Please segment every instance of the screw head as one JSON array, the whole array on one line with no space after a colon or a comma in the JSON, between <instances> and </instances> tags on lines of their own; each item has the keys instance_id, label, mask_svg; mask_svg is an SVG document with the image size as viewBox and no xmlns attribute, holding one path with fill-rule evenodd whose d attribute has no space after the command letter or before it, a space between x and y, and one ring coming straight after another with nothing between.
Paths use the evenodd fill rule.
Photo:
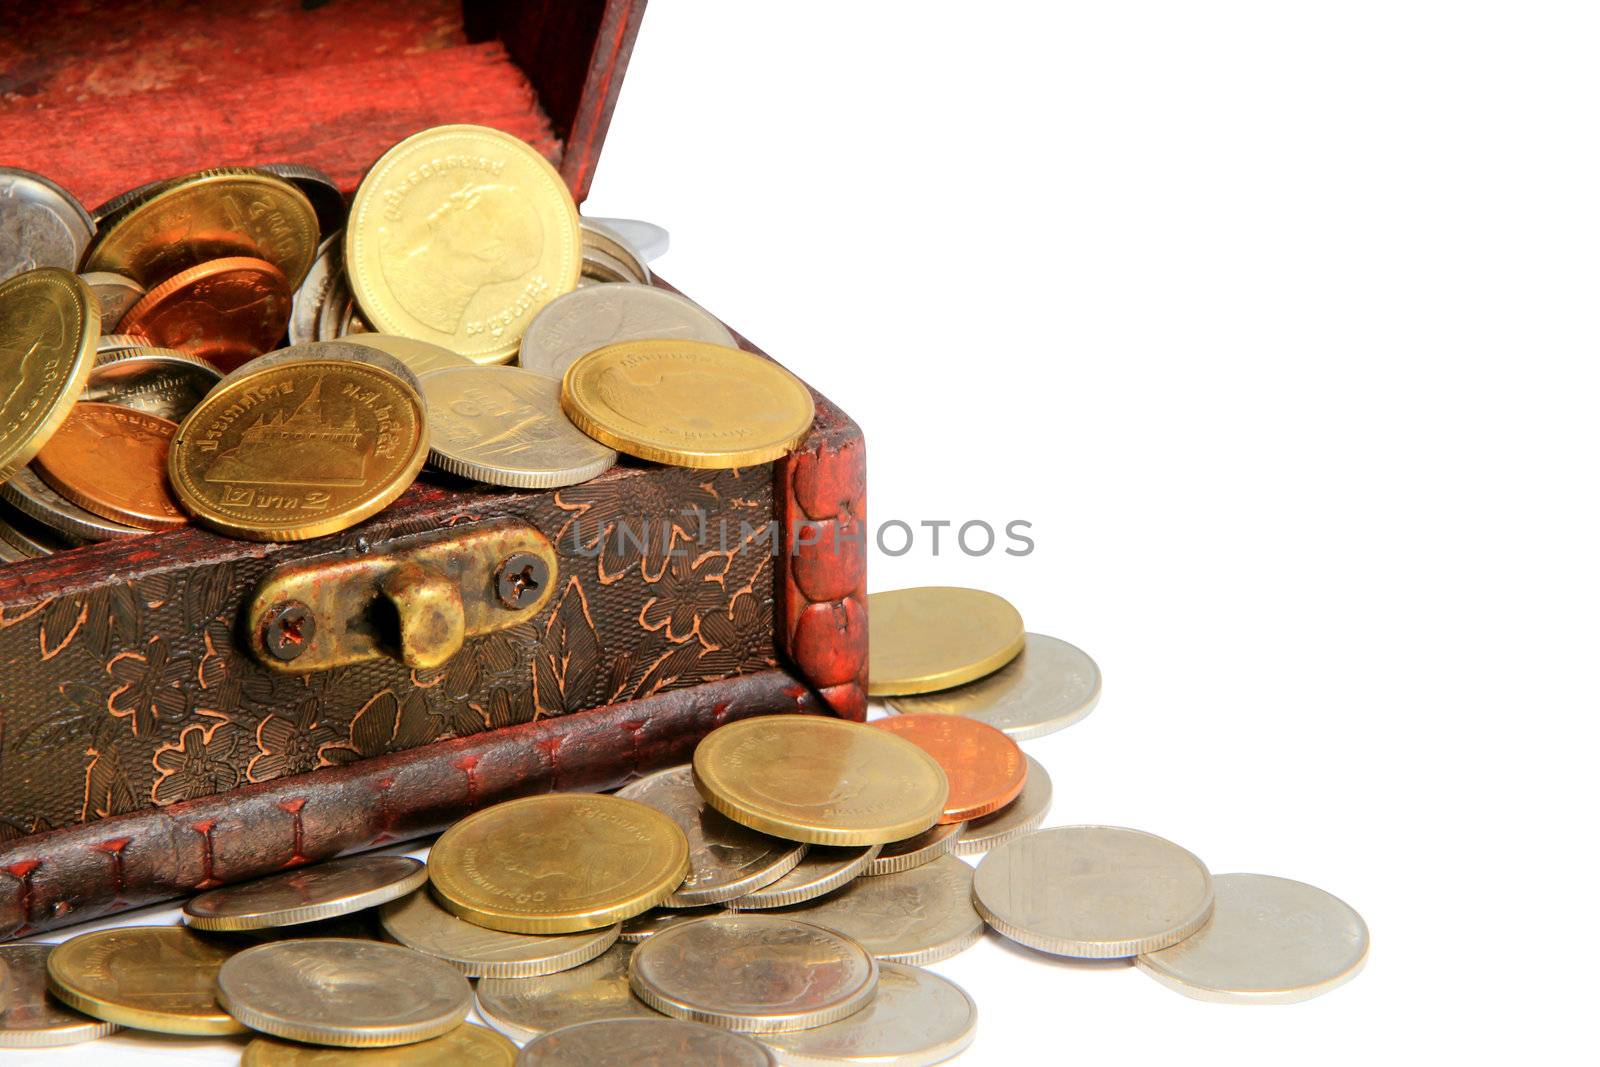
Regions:
<instances>
[{"instance_id":1,"label":"screw head","mask_svg":"<svg viewBox=\"0 0 1600 1067\"><path fill-rule=\"evenodd\" d=\"M264 648L275 658L287 662L298 658L308 647L315 633L315 618L308 606L299 601L289 600L274 605L265 616L262 635Z\"/></svg>"},{"instance_id":2,"label":"screw head","mask_svg":"<svg viewBox=\"0 0 1600 1067\"><path fill-rule=\"evenodd\" d=\"M544 559L530 553L516 553L504 559L497 570L495 581L497 595L503 605L510 609L526 608L537 601L548 578L548 568Z\"/></svg>"}]
</instances>

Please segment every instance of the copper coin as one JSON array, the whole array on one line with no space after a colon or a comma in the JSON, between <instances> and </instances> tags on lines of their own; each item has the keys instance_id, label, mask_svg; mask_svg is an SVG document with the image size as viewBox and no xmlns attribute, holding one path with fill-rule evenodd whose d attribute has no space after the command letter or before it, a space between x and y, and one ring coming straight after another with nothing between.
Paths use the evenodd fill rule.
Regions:
<instances>
[{"instance_id":1,"label":"copper coin","mask_svg":"<svg viewBox=\"0 0 1600 1067\"><path fill-rule=\"evenodd\" d=\"M178 425L168 419L116 405L94 402L80 402L34 460L35 469L43 480L69 501L95 514L141 529L154 530L184 525L188 520L171 493L167 479L168 452Z\"/></svg>"},{"instance_id":2,"label":"copper coin","mask_svg":"<svg viewBox=\"0 0 1600 1067\"><path fill-rule=\"evenodd\" d=\"M119 327L123 332L143 336L155 344L199 356L226 372L275 347L285 333L291 306L289 280L279 268L264 260L240 256L212 260L185 270L156 286L126 313Z\"/></svg>"},{"instance_id":3,"label":"copper coin","mask_svg":"<svg viewBox=\"0 0 1600 1067\"><path fill-rule=\"evenodd\" d=\"M1027 778L1027 763L1018 745L998 729L975 720L939 714L910 714L874 721L869 725L898 735L920 747L940 765L949 781L949 794L940 824L963 822L997 811L1019 796Z\"/></svg>"}]
</instances>

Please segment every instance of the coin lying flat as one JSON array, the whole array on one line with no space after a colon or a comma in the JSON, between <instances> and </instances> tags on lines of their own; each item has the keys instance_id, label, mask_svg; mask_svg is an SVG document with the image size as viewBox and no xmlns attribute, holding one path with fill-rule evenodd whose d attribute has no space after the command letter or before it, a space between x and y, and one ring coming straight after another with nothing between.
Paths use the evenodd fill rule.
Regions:
<instances>
[{"instance_id":1,"label":"coin lying flat","mask_svg":"<svg viewBox=\"0 0 1600 1067\"><path fill-rule=\"evenodd\" d=\"M938 821L949 789L942 769L922 749L900 738L861 724L817 716L777 715L739 720L712 731L698 744L692 760L696 786L712 806L735 821L767 834L813 844L856 846L889 843L921 832Z\"/></svg>"},{"instance_id":2,"label":"coin lying flat","mask_svg":"<svg viewBox=\"0 0 1600 1067\"><path fill-rule=\"evenodd\" d=\"M551 794L510 801L482 810L455 824L440 837L430 853L429 870L434 890L447 909L478 926L518 933L568 933L609 926L659 905L677 888L689 871L689 844L677 824L656 809L622 798L584 794Z\"/></svg>"},{"instance_id":3,"label":"coin lying flat","mask_svg":"<svg viewBox=\"0 0 1600 1067\"><path fill-rule=\"evenodd\" d=\"M633 1017L660 1018L658 1014L633 995L628 983L628 966L634 947L620 942L589 963L555 974L530 978L483 978L476 987L479 1014L494 1027L519 1042L525 1042L552 1030L593 1020Z\"/></svg>"},{"instance_id":4,"label":"coin lying flat","mask_svg":"<svg viewBox=\"0 0 1600 1067\"><path fill-rule=\"evenodd\" d=\"M334 1049L312 1046L259 1036L245 1048L239 1067L377 1067L459 1067L465 1063L479 1067L515 1067L517 1046L498 1033L482 1026L464 1024L442 1036L407 1045L390 1047L375 1056L373 1049Z\"/></svg>"},{"instance_id":5,"label":"coin lying flat","mask_svg":"<svg viewBox=\"0 0 1600 1067\"><path fill-rule=\"evenodd\" d=\"M883 846L881 852L861 874L865 877L875 877L903 872L926 864L952 851L959 836L966 828L966 823L940 823L918 835Z\"/></svg>"},{"instance_id":6,"label":"coin lying flat","mask_svg":"<svg viewBox=\"0 0 1600 1067\"><path fill-rule=\"evenodd\" d=\"M121 330L150 339L151 343L197 356L227 372L272 348L283 335L289 318L291 289L284 273L272 263L248 255L214 259L184 270L153 286L121 319Z\"/></svg>"},{"instance_id":7,"label":"coin lying flat","mask_svg":"<svg viewBox=\"0 0 1600 1067\"><path fill-rule=\"evenodd\" d=\"M10 562L20 558L38 558L75 546L79 541L39 522L9 505L0 506L0 552L4 552Z\"/></svg>"},{"instance_id":8,"label":"coin lying flat","mask_svg":"<svg viewBox=\"0 0 1600 1067\"><path fill-rule=\"evenodd\" d=\"M1023 789L1028 765L1016 743L991 726L968 719L933 715L901 715L875 721L871 725L912 742L932 756L945 772L951 788L940 823L957 823L989 814L1009 804Z\"/></svg>"},{"instance_id":9,"label":"coin lying flat","mask_svg":"<svg viewBox=\"0 0 1600 1067\"><path fill-rule=\"evenodd\" d=\"M1358 913L1337 897L1299 881L1257 874L1215 875L1215 909L1208 924L1175 945L1140 955L1135 962L1145 972L1171 988L1199 1000L1241 1003L1293 1003L1317 997L1356 977L1365 963L1369 947L1369 930Z\"/></svg>"},{"instance_id":10,"label":"coin lying flat","mask_svg":"<svg viewBox=\"0 0 1600 1067\"><path fill-rule=\"evenodd\" d=\"M326 919L373 907L409 894L427 882L427 868L420 861L404 856L354 856L303 867L248 882L210 890L190 899L183 907L185 923L201 930L233 931L295 925Z\"/></svg>"},{"instance_id":11,"label":"coin lying flat","mask_svg":"<svg viewBox=\"0 0 1600 1067\"><path fill-rule=\"evenodd\" d=\"M229 959L216 978L219 1001L249 1028L277 1037L313 1044L356 1049L408 1044L438 1037L458 1027L470 1010L473 996L466 978L448 965L404 947L371 941L331 938L279 941L248 948Z\"/></svg>"},{"instance_id":12,"label":"coin lying flat","mask_svg":"<svg viewBox=\"0 0 1600 1067\"><path fill-rule=\"evenodd\" d=\"M395 941L454 966L470 977L528 977L549 974L575 967L597 957L616 941L621 929L615 925L573 934L547 935L518 934L486 929L461 920L438 904L427 891L419 891L383 905L379 913L383 931Z\"/></svg>"},{"instance_id":13,"label":"coin lying flat","mask_svg":"<svg viewBox=\"0 0 1600 1067\"><path fill-rule=\"evenodd\" d=\"M33 466L43 481L73 504L115 522L145 530L161 530L186 525L187 517L169 490L166 475L170 446L178 427L173 421L132 409L100 402L79 402L35 459Z\"/></svg>"},{"instance_id":14,"label":"coin lying flat","mask_svg":"<svg viewBox=\"0 0 1600 1067\"><path fill-rule=\"evenodd\" d=\"M795 869L807 851L805 845L768 836L733 822L710 807L696 789L689 766L678 766L652 774L619 790L617 796L646 804L666 814L683 830L689 842L690 872L681 885L662 904L668 907L693 907L729 901L776 882Z\"/></svg>"},{"instance_id":15,"label":"coin lying flat","mask_svg":"<svg viewBox=\"0 0 1600 1067\"><path fill-rule=\"evenodd\" d=\"M1213 912L1213 891L1210 875L1199 858L1169 841L1138 830L1101 826L1067 826L1035 831L989 851L978 867L973 886L973 903L990 927L1014 941L1050 954L1084 958L1125 958L1176 944L1201 927Z\"/></svg>"},{"instance_id":16,"label":"coin lying flat","mask_svg":"<svg viewBox=\"0 0 1600 1067\"><path fill-rule=\"evenodd\" d=\"M168 349L146 348L120 350L108 354L111 358L97 361L89 375L82 399L119 405L176 422L181 421L222 378L221 372L204 360Z\"/></svg>"},{"instance_id":17,"label":"coin lying flat","mask_svg":"<svg viewBox=\"0 0 1600 1067\"><path fill-rule=\"evenodd\" d=\"M1029 755L1027 777L1023 790L1015 800L995 813L969 822L958 836L951 851L958 855L980 854L1038 828L1048 813L1052 800L1052 783L1047 771L1037 760Z\"/></svg>"},{"instance_id":18,"label":"coin lying flat","mask_svg":"<svg viewBox=\"0 0 1600 1067\"><path fill-rule=\"evenodd\" d=\"M0 483L8 479L33 459L65 420L82 391L92 366L99 332L99 307L82 281L68 271L43 267L0 282Z\"/></svg>"},{"instance_id":19,"label":"coin lying flat","mask_svg":"<svg viewBox=\"0 0 1600 1067\"><path fill-rule=\"evenodd\" d=\"M373 348L396 358L419 377L435 370L474 365L472 361L440 345L401 336L368 332L362 332L349 335L348 341L368 348Z\"/></svg>"},{"instance_id":20,"label":"coin lying flat","mask_svg":"<svg viewBox=\"0 0 1600 1067\"><path fill-rule=\"evenodd\" d=\"M247 1028L220 1006L216 993L217 975L234 950L178 926L116 928L82 934L59 944L51 953L47 962L49 991L69 1007L103 1020L136 1029L187 1035L215 1035L241 1033Z\"/></svg>"},{"instance_id":21,"label":"coin lying flat","mask_svg":"<svg viewBox=\"0 0 1600 1067\"><path fill-rule=\"evenodd\" d=\"M64 1006L49 996L47 990L47 960L54 946L37 944L0 945L0 962L9 972L9 995L4 1007L0 1009L0 1048L41 1048L74 1044L107 1035L120 1028L116 1024L88 1016Z\"/></svg>"},{"instance_id":22,"label":"coin lying flat","mask_svg":"<svg viewBox=\"0 0 1600 1067\"><path fill-rule=\"evenodd\" d=\"M739 346L732 334L720 321L690 300L668 290L644 286L600 287L576 290L552 301L535 317L523 337L518 358L520 367L559 378L575 360L591 351L622 341L661 339L700 341L734 349Z\"/></svg>"},{"instance_id":23,"label":"coin lying flat","mask_svg":"<svg viewBox=\"0 0 1600 1067\"><path fill-rule=\"evenodd\" d=\"M577 430L560 408L560 382L516 367L469 365L430 372L422 382L430 420L430 463L440 470L477 481L521 488L551 488L585 482L615 465L618 453Z\"/></svg>"},{"instance_id":24,"label":"coin lying flat","mask_svg":"<svg viewBox=\"0 0 1600 1067\"><path fill-rule=\"evenodd\" d=\"M1008 664L988 676L954 688L917 696L896 696L887 701L894 710L904 713L960 715L989 724L1019 742L1043 736L1079 722L1094 709L1101 692L1101 676L1095 661L1075 646L1046 635L1027 633L1023 651Z\"/></svg>"},{"instance_id":25,"label":"coin lying flat","mask_svg":"<svg viewBox=\"0 0 1600 1067\"><path fill-rule=\"evenodd\" d=\"M396 144L375 163L356 191L346 228L345 262L351 288L367 321L379 332L397 334L442 345L478 362L503 363L514 354L523 332L540 308L577 284L582 255L578 216L569 191L557 171L529 145L503 132L479 126L453 125L422 131Z\"/></svg>"},{"instance_id":26,"label":"coin lying flat","mask_svg":"<svg viewBox=\"0 0 1600 1067\"><path fill-rule=\"evenodd\" d=\"M147 531L102 517L75 505L44 483L30 466L19 471L8 481L0 485L0 497L24 514L64 536L90 542L143 535Z\"/></svg>"},{"instance_id":27,"label":"coin lying flat","mask_svg":"<svg viewBox=\"0 0 1600 1067\"><path fill-rule=\"evenodd\" d=\"M952 981L920 968L892 962L881 962L877 995L864 1009L838 1022L807 1030L765 1036L763 1040L779 1052L786 1067L836 1067L840 1065L894 1065L898 1067L925 1067L952 1059L968 1047L976 1036L977 1006L969 995Z\"/></svg>"},{"instance_id":28,"label":"coin lying flat","mask_svg":"<svg viewBox=\"0 0 1600 1067\"><path fill-rule=\"evenodd\" d=\"M731 910L746 911L783 907L807 901L831 892L864 875L883 846L872 845L867 847L811 846L795 868L774 882L728 902L726 906Z\"/></svg>"},{"instance_id":29,"label":"coin lying flat","mask_svg":"<svg viewBox=\"0 0 1600 1067\"><path fill-rule=\"evenodd\" d=\"M856 942L837 932L784 917L755 914L739 914L706 918L664 931L635 948L629 971L630 984L636 996L661 1013L754 1034L823 1026L857 1012L874 997L878 978L876 961Z\"/></svg>"},{"instance_id":30,"label":"coin lying flat","mask_svg":"<svg viewBox=\"0 0 1600 1067\"><path fill-rule=\"evenodd\" d=\"M656 1067L777 1067L777 1060L767 1048L749 1037L693 1022L673 1018L600 1020L560 1029L531 1042L517 1058L517 1067L587 1067L598 1064L644 1063Z\"/></svg>"},{"instance_id":31,"label":"coin lying flat","mask_svg":"<svg viewBox=\"0 0 1600 1067\"><path fill-rule=\"evenodd\" d=\"M87 211L72 195L48 178L18 168L0 167L0 282L37 267L50 267L71 271L76 269L95 232L95 226Z\"/></svg>"},{"instance_id":32,"label":"coin lying flat","mask_svg":"<svg viewBox=\"0 0 1600 1067\"><path fill-rule=\"evenodd\" d=\"M952 687L989 675L1016 657L1024 649L1024 627L1019 612L1003 598L981 590L955 587L929 586L874 593L868 596L869 644L869 695L878 696L924 693Z\"/></svg>"},{"instance_id":33,"label":"coin lying flat","mask_svg":"<svg viewBox=\"0 0 1600 1067\"><path fill-rule=\"evenodd\" d=\"M647 460L695 468L734 468L769 462L788 454L804 437L814 418L814 403L808 387L777 364L751 353L702 342L667 340L625 341L585 354L568 367L562 380L562 408L583 432L617 450Z\"/></svg>"},{"instance_id":34,"label":"coin lying flat","mask_svg":"<svg viewBox=\"0 0 1600 1067\"><path fill-rule=\"evenodd\" d=\"M628 944L637 944L672 926L712 915L725 913L725 909L719 906L706 906L697 908L677 908L657 907L623 922L620 928L619 940Z\"/></svg>"},{"instance_id":35,"label":"coin lying flat","mask_svg":"<svg viewBox=\"0 0 1600 1067\"><path fill-rule=\"evenodd\" d=\"M145 296L145 289L132 279L116 273L103 271L83 274L82 279L97 301L101 312L102 329L107 332L115 331L127 311Z\"/></svg>"}]
</instances>

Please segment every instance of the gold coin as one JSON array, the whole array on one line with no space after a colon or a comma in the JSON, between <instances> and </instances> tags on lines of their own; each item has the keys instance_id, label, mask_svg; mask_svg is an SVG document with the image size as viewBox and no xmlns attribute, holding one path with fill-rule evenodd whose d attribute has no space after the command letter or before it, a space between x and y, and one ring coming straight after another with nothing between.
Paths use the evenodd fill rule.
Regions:
<instances>
[{"instance_id":1,"label":"gold coin","mask_svg":"<svg viewBox=\"0 0 1600 1067\"><path fill-rule=\"evenodd\" d=\"M266 1037L255 1038L244 1050L240 1067L460 1067L466 1063L480 1067L514 1067L518 1047L505 1037L486 1027L464 1024L443 1036L412 1044L382 1049L337 1049L318 1047Z\"/></svg>"},{"instance_id":2,"label":"gold coin","mask_svg":"<svg viewBox=\"0 0 1600 1067\"><path fill-rule=\"evenodd\" d=\"M21 273L0 284L0 482L7 481L34 458L69 415L93 369L100 324L99 305L85 284L72 273L52 267Z\"/></svg>"},{"instance_id":3,"label":"gold coin","mask_svg":"<svg viewBox=\"0 0 1600 1067\"><path fill-rule=\"evenodd\" d=\"M643 804L615 797L584 794L550 794L506 802L469 816L446 831L433 846L429 861L430 878L437 897L451 912L479 926L516 933L566 933L608 926L641 913L667 899L689 873L689 847L684 833L670 817Z\"/></svg>"},{"instance_id":4,"label":"gold coin","mask_svg":"<svg viewBox=\"0 0 1600 1067\"><path fill-rule=\"evenodd\" d=\"M394 335L365 332L346 336L346 341L383 352L399 360L419 377L431 371L453 367L472 365L472 361L444 347L411 338Z\"/></svg>"},{"instance_id":5,"label":"gold coin","mask_svg":"<svg viewBox=\"0 0 1600 1067\"><path fill-rule=\"evenodd\" d=\"M268 173L250 168L219 168L156 184L144 196L135 198L104 219L82 267L85 272L110 271L132 278L148 289L187 269L215 259L244 256L265 260L284 273L290 292L297 288L314 259L320 232L309 200L293 184Z\"/></svg>"},{"instance_id":6,"label":"gold coin","mask_svg":"<svg viewBox=\"0 0 1600 1067\"><path fill-rule=\"evenodd\" d=\"M199 522L232 536L259 541L297 541L346 529L382 510L411 484L427 456L428 436L421 399L403 380L382 368L349 360L303 360L272 365L214 388L184 420L170 448L169 476L179 500Z\"/></svg>"},{"instance_id":7,"label":"gold coin","mask_svg":"<svg viewBox=\"0 0 1600 1067\"><path fill-rule=\"evenodd\" d=\"M246 1032L246 1028L220 1007L216 995L216 975L235 950L182 928L153 926L109 929L83 934L63 942L51 952L47 965L50 992L65 1004L88 1015L131 1028L184 1035L220 1035Z\"/></svg>"},{"instance_id":8,"label":"gold coin","mask_svg":"<svg viewBox=\"0 0 1600 1067\"><path fill-rule=\"evenodd\" d=\"M739 823L771 835L812 844L853 846L883 844L912 836L930 828L943 812L949 788L946 776L936 761L919 747L899 737L854 722L816 716L776 715L739 720L712 731L698 744L692 760L696 786L713 808Z\"/></svg>"},{"instance_id":9,"label":"gold coin","mask_svg":"<svg viewBox=\"0 0 1600 1067\"><path fill-rule=\"evenodd\" d=\"M950 688L992 674L1016 657L1024 648L1025 634L1020 614L1009 602L994 594L979 590L955 587L918 587L871 594L868 598L869 642L868 695L875 696L918 694Z\"/></svg>"},{"instance_id":10,"label":"gold coin","mask_svg":"<svg viewBox=\"0 0 1600 1067\"><path fill-rule=\"evenodd\" d=\"M566 371L562 385L562 407L572 421L588 435L620 451L652 461L697 468L735 468L769 462L789 453L807 433L815 413L810 389L776 363L753 354L705 342L646 340L617 343L579 357Z\"/></svg>"},{"instance_id":11,"label":"gold coin","mask_svg":"<svg viewBox=\"0 0 1600 1067\"><path fill-rule=\"evenodd\" d=\"M502 131L471 125L449 125L426 130L406 138L383 155L363 179L352 202L345 237L345 261L349 284L367 322L378 332L427 340L481 363L503 363L512 358L531 319L546 303L576 286L583 258L577 209L559 173L529 145Z\"/></svg>"}]
</instances>

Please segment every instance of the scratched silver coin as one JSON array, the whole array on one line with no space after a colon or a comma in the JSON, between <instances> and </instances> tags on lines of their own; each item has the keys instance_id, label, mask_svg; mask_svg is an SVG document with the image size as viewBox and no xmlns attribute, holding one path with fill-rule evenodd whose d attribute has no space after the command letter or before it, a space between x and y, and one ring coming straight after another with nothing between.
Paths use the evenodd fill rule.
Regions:
<instances>
[{"instance_id":1,"label":"scratched silver coin","mask_svg":"<svg viewBox=\"0 0 1600 1067\"><path fill-rule=\"evenodd\" d=\"M9 972L9 994L4 1004L0 1004L0 1049L57 1047L92 1040L120 1030L118 1025L85 1015L65 1006L48 993L46 961L54 946L46 944L0 945L0 966Z\"/></svg>"},{"instance_id":2,"label":"scratched silver coin","mask_svg":"<svg viewBox=\"0 0 1600 1067\"><path fill-rule=\"evenodd\" d=\"M183 907L186 924L200 930L235 931L285 926L322 920L369 908L411 893L427 881L426 866L413 858L398 856L354 856L296 869L247 882L211 890L190 899Z\"/></svg>"},{"instance_id":3,"label":"scratched silver coin","mask_svg":"<svg viewBox=\"0 0 1600 1067\"><path fill-rule=\"evenodd\" d=\"M814 899L836 890L862 876L880 853L883 845L866 846L811 846L797 865L787 874L766 886L725 903L728 909L736 911L751 911L783 907Z\"/></svg>"},{"instance_id":4,"label":"scratched silver coin","mask_svg":"<svg viewBox=\"0 0 1600 1067\"><path fill-rule=\"evenodd\" d=\"M954 843L952 852L958 855L979 854L1038 828L1047 815L1052 801L1052 783L1046 768L1031 756L1027 756L1028 770L1023 791L1010 803L993 814L969 821Z\"/></svg>"},{"instance_id":5,"label":"scratched silver coin","mask_svg":"<svg viewBox=\"0 0 1600 1067\"><path fill-rule=\"evenodd\" d=\"M640 1067L777 1067L778 1061L770 1050L750 1037L693 1022L660 1017L653 1019L616 1019L587 1022L552 1032L526 1045L516 1060L516 1067L589 1067L630 1064Z\"/></svg>"},{"instance_id":6,"label":"scratched silver coin","mask_svg":"<svg viewBox=\"0 0 1600 1067\"><path fill-rule=\"evenodd\" d=\"M379 919L384 932L396 942L453 965L470 977L527 977L549 974L575 967L597 957L615 942L620 931L616 925L574 934L550 935L529 935L503 932L476 926L457 917L438 904L426 889L421 889L385 904L379 909Z\"/></svg>"},{"instance_id":7,"label":"scratched silver coin","mask_svg":"<svg viewBox=\"0 0 1600 1067\"><path fill-rule=\"evenodd\" d=\"M710 915L725 914L727 909L720 906L706 906L697 908L655 908L631 919L625 920L621 925L620 941L633 944L644 941L667 928Z\"/></svg>"},{"instance_id":8,"label":"scratched silver coin","mask_svg":"<svg viewBox=\"0 0 1600 1067\"><path fill-rule=\"evenodd\" d=\"M68 192L48 178L17 168L0 166L0 282L31 269L51 267L75 271L95 233L94 222L82 205Z\"/></svg>"},{"instance_id":9,"label":"scratched silver coin","mask_svg":"<svg viewBox=\"0 0 1600 1067\"><path fill-rule=\"evenodd\" d=\"M337 280L343 276L343 250L342 231L337 231L324 237L317 249L311 266L293 295L287 333L290 345L298 345L318 340L318 321L325 301Z\"/></svg>"},{"instance_id":10,"label":"scratched silver coin","mask_svg":"<svg viewBox=\"0 0 1600 1067\"><path fill-rule=\"evenodd\" d=\"M992 725L1018 741L1033 739L1065 728L1082 720L1094 709L1101 692L1101 676L1097 665L1088 655L1069 643L1040 634L1027 633L1023 652L995 673L964 685L933 693L888 698L887 702L896 712L963 715Z\"/></svg>"},{"instance_id":11,"label":"scratched silver coin","mask_svg":"<svg viewBox=\"0 0 1600 1067\"><path fill-rule=\"evenodd\" d=\"M111 351L98 358L81 398L135 409L180 423L188 413L223 377L220 371L203 359L164 348L131 348Z\"/></svg>"},{"instance_id":12,"label":"scratched silver coin","mask_svg":"<svg viewBox=\"0 0 1600 1067\"><path fill-rule=\"evenodd\" d=\"M619 942L588 963L555 974L525 978L481 978L476 987L478 1013L494 1028L521 1044L549 1031L589 1021L627 1017L659 1019L660 1015L634 996L629 985L628 966L634 946Z\"/></svg>"},{"instance_id":13,"label":"scratched silver coin","mask_svg":"<svg viewBox=\"0 0 1600 1067\"><path fill-rule=\"evenodd\" d=\"M324 236L338 232L344 225L348 206L334 179L319 168L303 163L261 163L258 168L290 181L304 193L311 204L318 220L319 232Z\"/></svg>"},{"instance_id":14,"label":"scratched silver coin","mask_svg":"<svg viewBox=\"0 0 1600 1067\"><path fill-rule=\"evenodd\" d=\"M30 467L24 467L7 482L0 486L0 497L19 511L63 536L91 542L143 535L148 532L103 518L71 503L46 484Z\"/></svg>"},{"instance_id":15,"label":"scratched silver coin","mask_svg":"<svg viewBox=\"0 0 1600 1067\"><path fill-rule=\"evenodd\" d=\"M878 855L863 872L863 877L875 877L902 872L931 862L940 856L952 851L960 835L966 827L967 823L949 823L936 825L910 838L884 845Z\"/></svg>"},{"instance_id":16,"label":"scratched silver coin","mask_svg":"<svg viewBox=\"0 0 1600 1067\"><path fill-rule=\"evenodd\" d=\"M81 277L98 301L101 311L101 330L105 333L113 333L127 311L145 295L146 291L136 280L114 272L101 271L85 273Z\"/></svg>"},{"instance_id":17,"label":"scratched silver coin","mask_svg":"<svg viewBox=\"0 0 1600 1067\"><path fill-rule=\"evenodd\" d=\"M813 1029L763 1036L762 1040L780 1053L784 1067L839 1067L859 1065L926 1067L954 1058L971 1045L976 1035L977 1005L964 989L948 979L920 968L892 962L881 962L877 995L864 1009L840 1021Z\"/></svg>"},{"instance_id":18,"label":"scratched silver coin","mask_svg":"<svg viewBox=\"0 0 1600 1067\"><path fill-rule=\"evenodd\" d=\"M710 314L686 298L661 288L627 285L601 285L564 294L547 304L533 319L523 337L518 358L519 366L559 379L571 363L588 352L615 343L634 340L661 339L702 341L732 348L738 346L730 331Z\"/></svg>"}]
</instances>

